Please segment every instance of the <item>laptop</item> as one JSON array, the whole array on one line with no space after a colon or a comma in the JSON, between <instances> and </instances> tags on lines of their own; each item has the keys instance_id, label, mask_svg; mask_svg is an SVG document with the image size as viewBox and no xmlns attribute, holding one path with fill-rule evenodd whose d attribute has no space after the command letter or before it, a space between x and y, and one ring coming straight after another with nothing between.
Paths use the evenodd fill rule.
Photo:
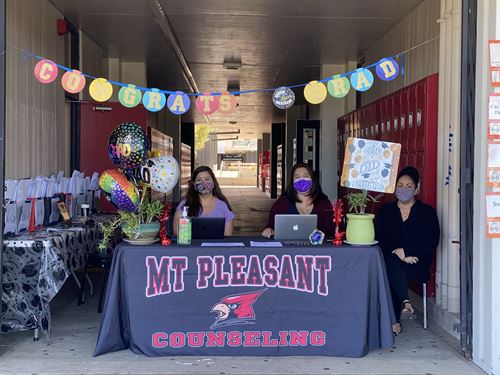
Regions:
<instances>
[{"instance_id":1,"label":"laptop","mask_svg":"<svg viewBox=\"0 0 500 375\"><path fill-rule=\"evenodd\" d=\"M317 214L307 215L298 215L276 215L275 220L274 239L279 240L308 240L310 235L317 227Z\"/></svg>"},{"instance_id":2,"label":"laptop","mask_svg":"<svg viewBox=\"0 0 500 375\"><path fill-rule=\"evenodd\" d=\"M191 217L192 229L192 239L223 239L225 230L225 218L221 217L212 218L208 217Z\"/></svg>"}]
</instances>

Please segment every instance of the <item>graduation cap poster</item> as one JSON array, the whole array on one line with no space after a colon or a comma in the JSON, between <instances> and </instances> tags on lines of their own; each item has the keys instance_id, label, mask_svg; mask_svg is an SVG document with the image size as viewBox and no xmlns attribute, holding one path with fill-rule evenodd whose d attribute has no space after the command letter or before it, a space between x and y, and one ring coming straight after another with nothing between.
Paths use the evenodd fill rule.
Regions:
<instances>
[{"instance_id":1,"label":"graduation cap poster","mask_svg":"<svg viewBox=\"0 0 500 375\"><path fill-rule=\"evenodd\" d=\"M401 144L395 143L363 139L349 137L347 141L343 169L341 177L341 185L345 187L350 188L386 193L394 193L401 150Z\"/></svg>"}]
</instances>

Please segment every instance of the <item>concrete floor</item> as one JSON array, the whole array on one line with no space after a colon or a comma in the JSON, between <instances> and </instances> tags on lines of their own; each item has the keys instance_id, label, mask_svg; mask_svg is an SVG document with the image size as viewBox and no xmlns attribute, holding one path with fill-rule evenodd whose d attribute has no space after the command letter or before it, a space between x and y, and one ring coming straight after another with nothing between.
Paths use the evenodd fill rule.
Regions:
<instances>
[{"instance_id":1,"label":"concrete floor","mask_svg":"<svg viewBox=\"0 0 500 375\"><path fill-rule=\"evenodd\" d=\"M418 320L405 322L403 333L396 338L396 346L391 349L373 351L363 358L295 357L175 357L150 358L137 355L128 350L107 354L96 358L92 357L96 341L101 316L97 312L98 293L81 306L77 305L77 294L75 282L70 278L51 304L53 313L53 332L51 344L43 336L39 342L34 342L30 333L17 333L0 335L0 374L211 374L223 375L230 374L408 374L422 375L435 374L464 375L485 374L481 370L461 355L454 346L456 342L438 330L423 330ZM261 231L262 218L267 216L269 200L255 189L224 189L238 216L245 219L245 225L237 224L239 234ZM91 273L94 284L98 291L101 273Z\"/></svg>"}]
</instances>

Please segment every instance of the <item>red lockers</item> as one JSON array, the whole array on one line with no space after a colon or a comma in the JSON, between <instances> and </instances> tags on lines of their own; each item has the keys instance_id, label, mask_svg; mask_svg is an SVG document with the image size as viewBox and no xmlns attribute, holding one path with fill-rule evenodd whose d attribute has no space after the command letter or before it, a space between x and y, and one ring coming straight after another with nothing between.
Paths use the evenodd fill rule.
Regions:
<instances>
[{"instance_id":1,"label":"red lockers","mask_svg":"<svg viewBox=\"0 0 500 375\"><path fill-rule=\"evenodd\" d=\"M437 179L436 175L437 161L437 122L438 100L438 73L426 78L350 113L338 119L339 148L339 165L342 169L347 136L354 136L354 130L359 123L361 130L358 137L401 143L401 155L399 169L412 165L418 169L421 179L421 190L419 198L424 202L436 207L436 189ZM434 273L435 267L433 266L429 283L429 289L430 295L434 295ZM388 202L394 200L394 196L386 195L381 202ZM348 190L339 187L339 196L343 196Z\"/></svg>"}]
</instances>

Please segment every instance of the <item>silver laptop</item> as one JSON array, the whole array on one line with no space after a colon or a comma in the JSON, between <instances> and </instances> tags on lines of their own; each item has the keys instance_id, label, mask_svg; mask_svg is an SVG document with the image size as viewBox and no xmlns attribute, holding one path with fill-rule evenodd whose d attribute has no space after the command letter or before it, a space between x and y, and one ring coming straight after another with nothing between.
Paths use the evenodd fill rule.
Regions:
<instances>
[{"instance_id":1,"label":"silver laptop","mask_svg":"<svg viewBox=\"0 0 500 375\"><path fill-rule=\"evenodd\" d=\"M308 240L310 235L317 227L317 214L307 215L298 215L276 215L275 220L274 239L279 240Z\"/></svg>"}]
</instances>

